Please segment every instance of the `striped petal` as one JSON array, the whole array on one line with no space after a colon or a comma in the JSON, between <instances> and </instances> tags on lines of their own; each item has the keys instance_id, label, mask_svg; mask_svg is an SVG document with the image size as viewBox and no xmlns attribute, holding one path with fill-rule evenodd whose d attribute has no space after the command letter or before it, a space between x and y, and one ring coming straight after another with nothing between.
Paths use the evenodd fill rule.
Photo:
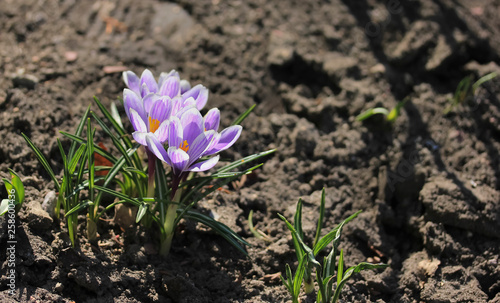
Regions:
<instances>
[{"instance_id":1,"label":"striped petal","mask_svg":"<svg viewBox=\"0 0 500 303\"><path fill-rule=\"evenodd\" d=\"M196 108L191 108L184 113L180 118L183 130L183 139L186 140L190 144L204 131L203 122L203 118L200 113Z\"/></svg>"},{"instance_id":2,"label":"striped petal","mask_svg":"<svg viewBox=\"0 0 500 303\"><path fill-rule=\"evenodd\" d=\"M198 110L200 110L206 105L208 98L208 89L202 85L200 84L199 84L189 90L182 95L184 101L191 97L196 100L196 106Z\"/></svg>"},{"instance_id":3,"label":"striped petal","mask_svg":"<svg viewBox=\"0 0 500 303\"><path fill-rule=\"evenodd\" d=\"M158 128L154 133L154 135L158 138L159 142L163 144L163 143L167 142L168 138L168 130L170 122L169 120L166 120L162 122Z\"/></svg>"},{"instance_id":4,"label":"striped petal","mask_svg":"<svg viewBox=\"0 0 500 303\"><path fill-rule=\"evenodd\" d=\"M170 164L170 160L168 154L163 146L155 136L151 133L147 133L146 136L146 141L148 148L156 157L162 161Z\"/></svg>"},{"instance_id":5,"label":"striped petal","mask_svg":"<svg viewBox=\"0 0 500 303\"><path fill-rule=\"evenodd\" d=\"M229 127L225 129L220 133L220 137L217 143L209 150L204 155L208 155L213 154L222 151L232 146L237 140L240 136L241 135L242 127L239 125L235 125Z\"/></svg>"},{"instance_id":6,"label":"striped petal","mask_svg":"<svg viewBox=\"0 0 500 303\"><path fill-rule=\"evenodd\" d=\"M170 161L169 165L170 164L173 170L174 175L178 176L182 174L182 173L186 168L189 161L189 155L183 150L179 148L173 147L169 147L167 151L168 156Z\"/></svg>"},{"instance_id":7,"label":"striped petal","mask_svg":"<svg viewBox=\"0 0 500 303\"><path fill-rule=\"evenodd\" d=\"M192 165L187 169L185 170L195 172L200 172L208 170L212 168L218 163L219 159L219 155L216 156L211 158L207 160L196 163Z\"/></svg>"},{"instance_id":8,"label":"striped petal","mask_svg":"<svg viewBox=\"0 0 500 303\"><path fill-rule=\"evenodd\" d=\"M129 119L131 119L130 110L130 109L134 109L139 115L143 120L145 120L147 116L143 106L142 100L141 100L140 96L133 92L132 90L128 89L124 89L123 93L124 105L125 110L127 115Z\"/></svg>"},{"instance_id":9,"label":"striped petal","mask_svg":"<svg viewBox=\"0 0 500 303\"><path fill-rule=\"evenodd\" d=\"M132 134L132 135L135 141L138 143L142 145L147 146L147 144L146 137L148 133L144 132L141 132L137 131L133 133Z\"/></svg>"},{"instance_id":10,"label":"striped petal","mask_svg":"<svg viewBox=\"0 0 500 303\"><path fill-rule=\"evenodd\" d=\"M133 127L136 131L141 132L147 132L148 130L146 125L144 121L140 116L135 110L131 108L130 111L130 120Z\"/></svg>"},{"instance_id":11,"label":"striped petal","mask_svg":"<svg viewBox=\"0 0 500 303\"><path fill-rule=\"evenodd\" d=\"M204 117L204 126L205 130L213 130L217 131L219 127L220 121L220 113L219 109L215 108L212 108L212 109L208 111L206 115Z\"/></svg>"},{"instance_id":12,"label":"striped petal","mask_svg":"<svg viewBox=\"0 0 500 303\"><path fill-rule=\"evenodd\" d=\"M140 80L136 74L134 72L130 71L124 71L122 75L124 81L128 88L138 94L140 94Z\"/></svg>"},{"instance_id":13,"label":"striped petal","mask_svg":"<svg viewBox=\"0 0 500 303\"><path fill-rule=\"evenodd\" d=\"M180 83L180 79L178 75L176 76L171 76L166 79L165 80L160 88L159 93L160 95L164 96L168 96L171 98L175 97L179 95Z\"/></svg>"},{"instance_id":14,"label":"striped petal","mask_svg":"<svg viewBox=\"0 0 500 303\"><path fill-rule=\"evenodd\" d=\"M181 123L178 117L173 117L169 120L168 137L168 142L169 146L176 147L180 147L183 142L183 131Z\"/></svg>"},{"instance_id":15,"label":"striped petal","mask_svg":"<svg viewBox=\"0 0 500 303\"><path fill-rule=\"evenodd\" d=\"M157 93L158 91L158 85L152 73L147 69L145 69L142 74L140 80L141 93L142 97L143 97L149 93Z\"/></svg>"},{"instance_id":16,"label":"striped petal","mask_svg":"<svg viewBox=\"0 0 500 303\"><path fill-rule=\"evenodd\" d=\"M206 150L213 138L215 134L214 130L206 132L202 132L195 140L191 142L189 147L188 154L190 158L189 165L190 165L199 160L199 159Z\"/></svg>"}]
</instances>

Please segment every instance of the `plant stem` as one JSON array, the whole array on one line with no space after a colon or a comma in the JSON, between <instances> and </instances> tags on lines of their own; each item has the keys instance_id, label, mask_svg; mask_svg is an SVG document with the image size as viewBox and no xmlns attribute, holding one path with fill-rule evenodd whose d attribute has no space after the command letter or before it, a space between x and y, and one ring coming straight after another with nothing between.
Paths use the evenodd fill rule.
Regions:
<instances>
[{"instance_id":1,"label":"plant stem","mask_svg":"<svg viewBox=\"0 0 500 303\"><path fill-rule=\"evenodd\" d=\"M170 250L175 228L176 211L181 200L182 194L182 189L179 189L178 186L180 182L181 177L174 177L172 181L172 186L171 191L172 197L171 202L168 207L165 219L165 223L163 221L165 233L161 235L160 248L160 255L166 257Z\"/></svg>"},{"instance_id":2,"label":"plant stem","mask_svg":"<svg viewBox=\"0 0 500 303\"><path fill-rule=\"evenodd\" d=\"M156 156L147 148L146 148L148 159L148 180L147 197L150 198L155 198L155 180ZM149 229L151 227L152 223L152 219L149 213L146 213L143 218L142 222L145 227ZM152 204L155 202L147 202L150 203L150 209L152 209Z\"/></svg>"}]
</instances>

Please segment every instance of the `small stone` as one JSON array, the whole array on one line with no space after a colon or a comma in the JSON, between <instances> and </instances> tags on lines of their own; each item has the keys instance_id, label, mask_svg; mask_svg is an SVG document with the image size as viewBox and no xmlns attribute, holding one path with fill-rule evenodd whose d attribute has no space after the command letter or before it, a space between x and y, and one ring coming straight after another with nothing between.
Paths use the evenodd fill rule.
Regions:
<instances>
[{"instance_id":1,"label":"small stone","mask_svg":"<svg viewBox=\"0 0 500 303\"><path fill-rule=\"evenodd\" d=\"M57 282L54 288L54 291L61 293L64 289L64 285L62 283L58 282Z\"/></svg>"},{"instance_id":2,"label":"small stone","mask_svg":"<svg viewBox=\"0 0 500 303\"><path fill-rule=\"evenodd\" d=\"M41 206L43 210L44 210L53 218L57 217L56 216L55 210L57 202L57 195L55 191L51 191L47 193Z\"/></svg>"},{"instance_id":3,"label":"small stone","mask_svg":"<svg viewBox=\"0 0 500 303\"><path fill-rule=\"evenodd\" d=\"M50 216L46 211L42 209L42 207L39 202L33 202L29 205L28 210L27 218L28 220L28 224L31 228L37 230L35 229L45 230L51 227L53 220Z\"/></svg>"},{"instance_id":4,"label":"small stone","mask_svg":"<svg viewBox=\"0 0 500 303\"><path fill-rule=\"evenodd\" d=\"M25 74L27 75L22 74L24 75L16 75L12 77L12 80L15 87L23 87L29 89L34 89L36 85L39 81L38 78L33 75Z\"/></svg>"},{"instance_id":5,"label":"small stone","mask_svg":"<svg viewBox=\"0 0 500 303\"><path fill-rule=\"evenodd\" d=\"M74 51L69 51L65 52L64 56L67 62L71 62L76 61L76 60L78 57L78 53Z\"/></svg>"}]
</instances>

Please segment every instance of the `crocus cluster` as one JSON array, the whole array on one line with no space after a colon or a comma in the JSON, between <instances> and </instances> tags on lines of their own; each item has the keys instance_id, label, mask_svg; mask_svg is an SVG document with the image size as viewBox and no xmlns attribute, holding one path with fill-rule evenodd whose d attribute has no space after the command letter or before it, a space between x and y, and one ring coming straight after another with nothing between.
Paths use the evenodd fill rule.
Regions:
<instances>
[{"instance_id":1,"label":"crocus cluster","mask_svg":"<svg viewBox=\"0 0 500 303\"><path fill-rule=\"evenodd\" d=\"M174 177L179 181L185 172L195 172L206 171L217 164L219 156L209 157L232 146L241 134L242 127L238 125L231 126L218 133L221 112L216 108L212 108L203 117L200 112L206 104L208 99L208 89L202 85L191 86L188 81L180 79L178 72L174 70L168 73L162 73L157 82L152 73L146 69L139 78L135 73L129 71L123 72L123 79L128 88L123 91L125 111L132 124L135 131L132 135L137 142L143 145L158 158L171 166Z\"/></svg>"}]
</instances>

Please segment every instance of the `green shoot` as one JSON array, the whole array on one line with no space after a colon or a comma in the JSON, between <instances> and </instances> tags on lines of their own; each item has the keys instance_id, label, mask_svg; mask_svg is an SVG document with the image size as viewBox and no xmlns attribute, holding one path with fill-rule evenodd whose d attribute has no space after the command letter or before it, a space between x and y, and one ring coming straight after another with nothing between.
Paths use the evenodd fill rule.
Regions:
<instances>
[{"instance_id":1,"label":"green shoot","mask_svg":"<svg viewBox=\"0 0 500 303\"><path fill-rule=\"evenodd\" d=\"M25 195L25 191L24 186L20 178L13 170L9 169L11 177L11 181L3 177L4 184L8 194L8 198L1 201L0 206L0 216L6 214L9 210L9 208L14 208L15 214L19 211L24 201Z\"/></svg>"},{"instance_id":2,"label":"green shoot","mask_svg":"<svg viewBox=\"0 0 500 303\"><path fill-rule=\"evenodd\" d=\"M340 250L339 262L335 267L337 253L339 250L340 239L343 226L356 217L361 211L357 212L346 219L323 237L319 236L323 222L325 207L325 192L323 188L320 210L320 218L312 248L308 247L305 243L301 220L302 202L303 201L299 200L294 218L294 224L289 223L282 215L278 214L291 232L299 263L297 271L303 278L305 292L309 293L313 291L314 287L312 279L306 275L312 276L312 271L315 270L316 274L316 284L319 289L317 296L317 302L328 303L333 303L337 302L341 291L347 280L351 278L353 274L368 269L384 268L389 265L383 264L374 264L363 262L344 271L344 251ZM289 291L292 297L292 302L298 302L297 285L295 279L292 284L290 265L286 264L286 271L287 279L281 277L283 283ZM322 263L316 260L317 255L331 243L333 248L324 259ZM337 282L335 288L333 282ZM299 282L299 289L300 291L300 279Z\"/></svg>"},{"instance_id":3,"label":"green shoot","mask_svg":"<svg viewBox=\"0 0 500 303\"><path fill-rule=\"evenodd\" d=\"M407 102L408 98L406 98L402 101L398 102L394 108L390 111L385 108L381 107L380 107L369 109L362 113L357 116L356 119L358 121L363 121L377 114L381 114L386 116L386 121L391 123L395 121L399 115L401 109L405 104Z\"/></svg>"},{"instance_id":4,"label":"green shoot","mask_svg":"<svg viewBox=\"0 0 500 303\"><path fill-rule=\"evenodd\" d=\"M482 77L478 80L472 84L473 77L474 76L470 75L461 80L456 89L453 97L449 99L450 105L444 109L443 114L447 114L459 105L464 103L468 99L475 98L477 90L481 85L492 80L498 75L495 71Z\"/></svg>"}]
</instances>

